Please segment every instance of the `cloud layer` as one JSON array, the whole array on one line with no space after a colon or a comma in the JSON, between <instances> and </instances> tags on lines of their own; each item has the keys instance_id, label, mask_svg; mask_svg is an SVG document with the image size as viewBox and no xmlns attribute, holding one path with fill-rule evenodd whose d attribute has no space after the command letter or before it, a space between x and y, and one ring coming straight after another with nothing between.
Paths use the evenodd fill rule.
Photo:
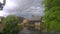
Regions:
<instances>
[{"instance_id":1,"label":"cloud layer","mask_svg":"<svg viewBox=\"0 0 60 34\"><path fill-rule=\"evenodd\" d=\"M42 4L42 0L6 0L6 4L3 11L8 15L9 14L11 14L19 16L27 17L31 17L31 15L39 16L41 16L45 13L43 13L44 8ZM39 15L39 14L40 14L41 15Z\"/></svg>"}]
</instances>

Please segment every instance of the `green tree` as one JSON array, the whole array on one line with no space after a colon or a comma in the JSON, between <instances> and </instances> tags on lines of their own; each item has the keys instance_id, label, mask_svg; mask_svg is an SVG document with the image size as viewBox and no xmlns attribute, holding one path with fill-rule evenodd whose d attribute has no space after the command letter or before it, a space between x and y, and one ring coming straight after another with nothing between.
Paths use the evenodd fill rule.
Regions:
<instances>
[{"instance_id":1,"label":"green tree","mask_svg":"<svg viewBox=\"0 0 60 34\"><path fill-rule=\"evenodd\" d=\"M20 23L20 19L18 17L11 15L7 16L7 17L3 19L4 31L3 29L4 34L13 34L12 32L15 30L17 30L17 25L19 21ZM15 31L14 33L17 34Z\"/></svg>"},{"instance_id":2,"label":"green tree","mask_svg":"<svg viewBox=\"0 0 60 34\"><path fill-rule=\"evenodd\" d=\"M44 22L43 27L44 25L45 30L50 31L57 30L55 31L60 31L60 0L43 0L43 3L45 7L45 15L43 17Z\"/></svg>"}]
</instances>

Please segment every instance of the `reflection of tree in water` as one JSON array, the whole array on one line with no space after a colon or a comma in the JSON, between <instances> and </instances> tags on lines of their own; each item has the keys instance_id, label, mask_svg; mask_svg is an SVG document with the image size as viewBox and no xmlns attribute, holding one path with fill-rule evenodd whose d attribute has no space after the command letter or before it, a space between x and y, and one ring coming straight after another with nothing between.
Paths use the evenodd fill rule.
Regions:
<instances>
[{"instance_id":1,"label":"reflection of tree in water","mask_svg":"<svg viewBox=\"0 0 60 34\"><path fill-rule=\"evenodd\" d=\"M3 3L0 2L0 10L3 10L3 6L5 5L6 1L7 0L3 0Z\"/></svg>"}]
</instances>

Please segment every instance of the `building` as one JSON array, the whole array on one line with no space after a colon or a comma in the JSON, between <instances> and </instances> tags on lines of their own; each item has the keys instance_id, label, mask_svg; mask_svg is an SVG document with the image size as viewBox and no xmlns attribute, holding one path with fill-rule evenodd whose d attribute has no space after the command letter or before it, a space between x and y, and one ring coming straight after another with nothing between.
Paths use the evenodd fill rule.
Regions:
<instances>
[{"instance_id":1,"label":"building","mask_svg":"<svg viewBox=\"0 0 60 34\"><path fill-rule=\"evenodd\" d=\"M33 16L29 18L28 18L30 22L30 24L34 25L33 29L32 27L33 30L36 29L40 30L40 26L42 23L41 17L39 16Z\"/></svg>"},{"instance_id":2,"label":"building","mask_svg":"<svg viewBox=\"0 0 60 34\"><path fill-rule=\"evenodd\" d=\"M29 20L28 19L24 19L23 22L24 23L29 23Z\"/></svg>"},{"instance_id":3,"label":"building","mask_svg":"<svg viewBox=\"0 0 60 34\"><path fill-rule=\"evenodd\" d=\"M1 16L0 16L0 22L3 22L1 21L5 18Z\"/></svg>"},{"instance_id":4,"label":"building","mask_svg":"<svg viewBox=\"0 0 60 34\"><path fill-rule=\"evenodd\" d=\"M2 19L3 21L4 17L0 16L0 32L2 32L3 28Z\"/></svg>"},{"instance_id":5,"label":"building","mask_svg":"<svg viewBox=\"0 0 60 34\"><path fill-rule=\"evenodd\" d=\"M34 24L35 22L39 23L40 22L41 24L41 17L39 16L33 16L27 19L31 20L30 21L30 23Z\"/></svg>"}]
</instances>

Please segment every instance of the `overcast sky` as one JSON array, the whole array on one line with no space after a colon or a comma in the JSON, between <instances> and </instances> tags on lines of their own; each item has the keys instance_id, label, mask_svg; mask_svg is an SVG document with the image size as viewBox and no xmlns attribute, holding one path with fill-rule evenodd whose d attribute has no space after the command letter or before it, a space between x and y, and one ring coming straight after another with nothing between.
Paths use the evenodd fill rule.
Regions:
<instances>
[{"instance_id":1,"label":"overcast sky","mask_svg":"<svg viewBox=\"0 0 60 34\"><path fill-rule=\"evenodd\" d=\"M6 5L4 7L3 11L0 11L0 16L6 16L10 14L17 15L17 16L30 17L33 15L37 16L41 16L45 13L43 13L44 8L42 4L42 0L6 0Z\"/></svg>"}]
</instances>

